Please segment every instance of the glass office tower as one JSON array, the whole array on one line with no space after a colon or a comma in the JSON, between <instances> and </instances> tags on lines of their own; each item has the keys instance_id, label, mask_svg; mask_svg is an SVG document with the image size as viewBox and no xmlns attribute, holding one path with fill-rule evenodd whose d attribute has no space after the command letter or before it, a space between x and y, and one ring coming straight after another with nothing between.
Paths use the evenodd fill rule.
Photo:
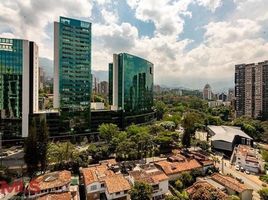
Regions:
<instances>
[{"instance_id":1,"label":"glass office tower","mask_svg":"<svg viewBox=\"0 0 268 200\"><path fill-rule=\"evenodd\" d=\"M26 40L16 39L0 38L0 111L1 115L0 116L1 122L3 122L2 127L4 127L16 119L22 119L22 128L19 130L7 131L10 137L14 136L19 136L28 137L28 124L29 114L31 114L38 111L38 89L39 85L38 76L39 63L38 52L38 46L33 42ZM4 135L5 137L5 128L3 128Z\"/></svg>"},{"instance_id":2,"label":"glass office tower","mask_svg":"<svg viewBox=\"0 0 268 200\"><path fill-rule=\"evenodd\" d=\"M113 54L113 75L109 77L109 82L113 81L113 99L112 110L123 110L126 112L136 113L140 113L146 111L151 111L153 104L153 69L154 67L152 63L142 58L132 55L125 53L117 54Z\"/></svg>"},{"instance_id":3,"label":"glass office tower","mask_svg":"<svg viewBox=\"0 0 268 200\"><path fill-rule=\"evenodd\" d=\"M54 93L54 108L66 108L72 110L81 110L85 108L90 106L91 86L91 23L74 19L64 17L60 17L60 21L54 23Z\"/></svg>"},{"instance_id":4,"label":"glass office tower","mask_svg":"<svg viewBox=\"0 0 268 200\"><path fill-rule=\"evenodd\" d=\"M90 118L91 86L91 23L74 19L64 17L60 17L59 22L54 22L54 93L53 106L61 111L61 122L62 122L60 131L63 133L71 133L73 134L88 131L90 130Z\"/></svg>"}]
</instances>

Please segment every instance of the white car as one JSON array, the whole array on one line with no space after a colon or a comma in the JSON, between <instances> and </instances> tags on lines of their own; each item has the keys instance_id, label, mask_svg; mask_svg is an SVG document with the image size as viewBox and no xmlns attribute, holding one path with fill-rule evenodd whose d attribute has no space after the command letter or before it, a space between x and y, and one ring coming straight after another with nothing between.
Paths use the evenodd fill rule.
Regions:
<instances>
[{"instance_id":1,"label":"white car","mask_svg":"<svg viewBox=\"0 0 268 200\"><path fill-rule=\"evenodd\" d=\"M247 170L245 170L245 173L249 175L251 173Z\"/></svg>"},{"instance_id":2,"label":"white car","mask_svg":"<svg viewBox=\"0 0 268 200\"><path fill-rule=\"evenodd\" d=\"M240 166L238 165L236 165L235 168L238 172L240 170Z\"/></svg>"}]
</instances>

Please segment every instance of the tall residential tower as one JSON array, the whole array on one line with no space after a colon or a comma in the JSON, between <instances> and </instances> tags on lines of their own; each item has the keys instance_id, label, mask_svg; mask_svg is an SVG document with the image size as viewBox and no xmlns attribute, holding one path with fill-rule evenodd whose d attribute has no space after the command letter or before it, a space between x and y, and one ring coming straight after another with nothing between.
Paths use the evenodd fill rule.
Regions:
<instances>
[{"instance_id":1,"label":"tall residential tower","mask_svg":"<svg viewBox=\"0 0 268 200\"><path fill-rule=\"evenodd\" d=\"M254 118L261 117L267 119L268 117L268 61L264 61L266 62L261 62L257 64L251 63L253 64L241 64L235 66L235 96L236 102L235 104L236 116L239 117L243 115Z\"/></svg>"}]
</instances>

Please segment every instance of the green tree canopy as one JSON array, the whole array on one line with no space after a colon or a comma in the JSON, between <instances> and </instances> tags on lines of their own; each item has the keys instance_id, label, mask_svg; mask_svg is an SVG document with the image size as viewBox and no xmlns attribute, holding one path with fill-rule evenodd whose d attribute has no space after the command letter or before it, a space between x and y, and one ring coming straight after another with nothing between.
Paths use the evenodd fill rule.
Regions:
<instances>
[{"instance_id":1,"label":"green tree canopy","mask_svg":"<svg viewBox=\"0 0 268 200\"><path fill-rule=\"evenodd\" d=\"M109 124L101 124L98 129L99 133L100 133L100 137L104 139L107 142L111 141L113 137L117 135L119 133L119 129L117 125L111 123Z\"/></svg>"},{"instance_id":2,"label":"green tree canopy","mask_svg":"<svg viewBox=\"0 0 268 200\"><path fill-rule=\"evenodd\" d=\"M258 191L259 194L262 200L268 200L268 188L266 188L268 187L264 188Z\"/></svg>"},{"instance_id":3,"label":"green tree canopy","mask_svg":"<svg viewBox=\"0 0 268 200\"><path fill-rule=\"evenodd\" d=\"M130 192L131 200L150 200L152 196L152 188L149 184L142 182L135 182L134 187L133 186Z\"/></svg>"}]
</instances>

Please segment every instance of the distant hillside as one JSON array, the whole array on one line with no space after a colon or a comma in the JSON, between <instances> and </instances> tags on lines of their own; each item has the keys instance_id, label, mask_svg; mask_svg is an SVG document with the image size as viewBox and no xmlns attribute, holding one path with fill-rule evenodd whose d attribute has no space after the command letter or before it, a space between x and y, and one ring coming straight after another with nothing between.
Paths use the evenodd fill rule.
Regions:
<instances>
[{"instance_id":1,"label":"distant hillside","mask_svg":"<svg viewBox=\"0 0 268 200\"><path fill-rule=\"evenodd\" d=\"M53 64L53 60L47 59L49 58L40 57L39 60L40 67L43 68L44 71L47 77L52 78L53 76L53 70L54 72ZM100 81L108 81L108 71L100 70L92 70L92 74L93 74L98 78L99 78Z\"/></svg>"}]
</instances>

